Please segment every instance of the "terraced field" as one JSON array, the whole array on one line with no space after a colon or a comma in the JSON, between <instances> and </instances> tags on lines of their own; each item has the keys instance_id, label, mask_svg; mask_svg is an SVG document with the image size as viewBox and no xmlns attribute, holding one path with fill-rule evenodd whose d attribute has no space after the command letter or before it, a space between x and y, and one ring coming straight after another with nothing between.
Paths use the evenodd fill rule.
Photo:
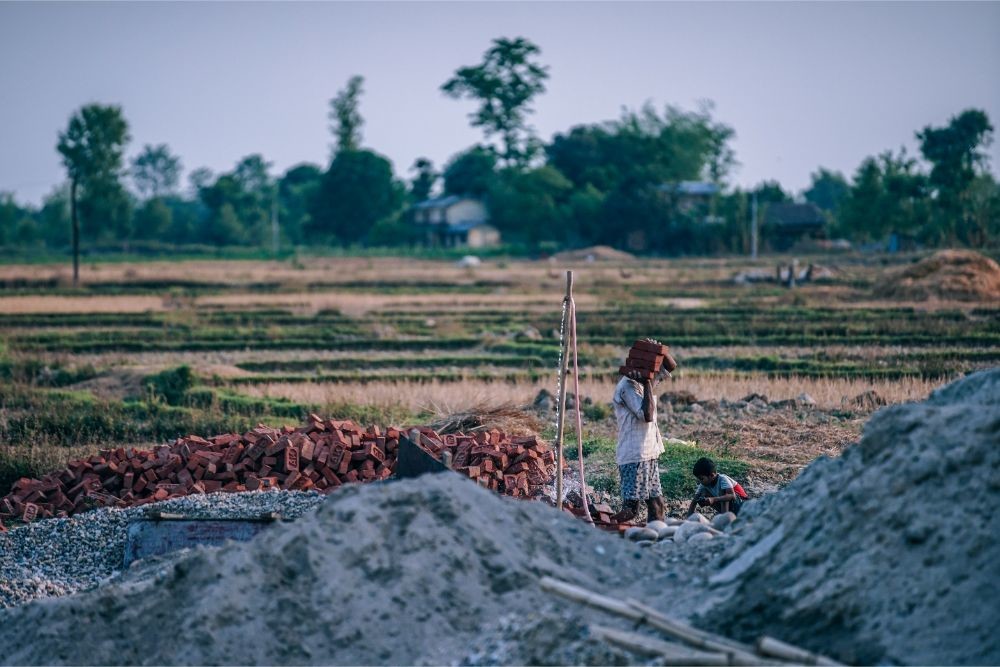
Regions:
<instances>
[{"instance_id":1,"label":"terraced field","mask_svg":"<svg viewBox=\"0 0 1000 667\"><path fill-rule=\"evenodd\" d=\"M766 456L759 452L758 415L701 416L684 405L661 411L667 435L696 440L705 451L742 456L770 482L781 483L801 465L800 445L816 456L823 444L803 445L823 429L835 428L833 451L856 436L867 409L853 399L869 389L887 403L922 398L933 388L971 370L995 365L1000 359L1000 307L982 303L894 303L873 300L870 287L892 268L865 258L841 258L833 279L788 290L771 284L737 285L732 274L751 267L743 260L681 260L622 264L489 261L471 270L448 263L387 258L275 263L243 262L87 265L81 289L67 288L60 266L2 266L0 277L0 493L13 476L54 465L72 454L110 444L159 441L189 432L206 433L295 420L310 411L385 423L428 421L450 413L531 404L541 389L555 391L564 268L576 273L582 386L589 437L606 444L615 430L607 403L627 346L636 338L651 335L670 344L681 365L665 392L689 392L702 401L736 402L754 392L773 402L809 395L826 420L798 419L799 427L774 427L776 442L792 438L786 449L769 445Z\"/></svg>"}]
</instances>

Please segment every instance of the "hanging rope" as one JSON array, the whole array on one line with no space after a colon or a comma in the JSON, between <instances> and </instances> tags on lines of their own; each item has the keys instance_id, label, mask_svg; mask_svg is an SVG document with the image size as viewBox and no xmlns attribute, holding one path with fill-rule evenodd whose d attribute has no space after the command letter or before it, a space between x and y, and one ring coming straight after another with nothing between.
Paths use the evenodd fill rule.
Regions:
<instances>
[{"instance_id":1,"label":"hanging rope","mask_svg":"<svg viewBox=\"0 0 1000 667\"><path fill-rule=\"evenodd\" d=\"M570 333L573 357L573 370L578 456L580 483L580 494L583 500L583 508L585 512L585 518L590 524L594 524L590 510L585 479L585 474L583 444L583 435L581 409L581 399L579 383L578 343L577 336L576 307L571 294L570 297L569 311Z\"/></svg>"}]
</instances>

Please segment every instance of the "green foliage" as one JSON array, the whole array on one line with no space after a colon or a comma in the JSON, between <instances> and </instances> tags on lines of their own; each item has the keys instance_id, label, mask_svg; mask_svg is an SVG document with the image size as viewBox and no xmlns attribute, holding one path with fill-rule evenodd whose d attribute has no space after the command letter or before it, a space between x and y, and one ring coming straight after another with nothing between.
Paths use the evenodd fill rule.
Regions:
<instances>
[{"instance_id":1,"label":"green foliage","mask_svg":"<svg viewBox=\"0 0 1000 667\"><path fill-rule=\"evenodd\" d=\"M363 89L364 78L356 75L350 78L345 88L339 92L330 102L330 111L328 116L331 121L331 130L336 139L336 153L356 151L360 149L361 141L361 128L363 124L363 119L359 111L359 99Z\"/></svg>"},{"instance_id":2,"label":"green foliage","mask_svg":"<svg viewBox=\"0 0 1000 667\"><path fill-rule=\"evenodd\" d=\"M391 163L381 155L368 150L348 151L339 151L323 178L316 195L309 224L307 230L318 238L345 244L350 244L364 241L378 221L393 217L399 210L404 198L404 187L394 180Z\"/></svg>"},{"instance_id":3,"label":"green foliage","mask_svg":"<svg viewBox=\"0 0 1000 667\"><path fill-rule=\"evenodd\" d=\"M416 159L411 169L416 175L413 180L410 187L410 200L413 202L420 202L428 199L433 188L438 179L439 175L434 171L433 164L428 158L421 157Z\"/></svg>"},{"instance_id":4,"label":"green foliage","mask_svg":"<svg viewBox=\"0 0 1000 667\"><path fill-rule=\"evenodd\" d=\"M613 415L612 407L606 403L591 403L593 404L583 406L582 409L583 414L588 420L595 421L602 421L609 418Z\"/></svg>"},{"instance_id":5,"label":"green foliage","mask_svg":"<svg viewBox=\"0 0 1000 667\"><path fill-rule=\"evenodd\" d=\"M803 193L806 201L814 204L822 210L835 215L840 208L850 189L850 185L841 173L828 170L821 167L817 172L811 173L811 186Z\"/></svg>"},{"instance_id":6,"label":"green foliage","mask_svg":"<svg viewBox=\"0 0 1000 667\"><path fill-rule=\"evenodd\" d=\"M180 158L171 154L167 144L161 144L154 146L147 144L138 156L132 160L130 174L140 195L145 198L156 198L164 196L174 191L178 183L181 167Z\"/></svg>"},{"instance_id":7,"label":"green foliage","mask_svg":"<svg viewBox=\"0 0 1000 667\"><path fill-rule=\"evenodd\" d=\"M135 234L137 238L149 239L162 237L173 225L173 214L171 209L162 198L157 197L147 201L136 213L134 222Z\"/></svg>"},{"instance_id":8,"label":"green foliage","mask_svg":"<svg viewBox=\"0 0 1000 667\"><path fill-rule=\"evenodd\" d=\"M169 405L182 405L189 392L195 384L195 378L190 366L182 365L146 377L143 383L146 389L153 397L163 400Z\"/></svg>"},{"instance_id":9,"label":"green foliage","mask_svg":"<svg viewBox=\"0 0 1000 667\"><path fill-rule=\"evenodd\" d=\"M542 241L565 241L570 238L569 219L569 199L573 187L572 183L553 167L546 166L526 171L505 170L494 183L488 195L492 214L491 221L505 236L535 246Z\"/></svg>"},{"instance_id":10,"label":"green foliage","mask_svg":"<svg viewBox=\"0 0 1000 667\"><path fill-rule=\"evenodd\" d=\"M493 40L493 46L486 52L480 65L459 68L453 77L442 85L441 90L453 98L467 97L478 102L480 106L470 116L473 126L484 128L487 138L498 136L501 142L503 158L507 166L526 166L537 149L532 133L527 125L526 116L532 112L530 105L533 98L545 90L545 81L548 77L548 68L536 62L535 57L540 54L540 48L521 36L514 39L500 38Z\"/></svg>"},{"instance_id":11,"label":"green foliage","mask_svg":"<svg viewBox=\"0 0 1000 667\"><path fill-rule=\"evenodd\" d=\"M840 218L841 229L848 235L858 240L880 240L892 232L909 236L917 234L926 225L928 218L928 202L926 192L926 178L916 170L916 161L906 156L905 151L901 151L897 156L888 151L875 158L867 158L859 168L854 179L854 184L844 202Z\"/></svg>"},{"instance_id":12,"label":"green foliage","mask_svg":"<svg viewBox=\"0 0 1000 667\"><path fill-rule=\"evenodd\" d=\"M483 197L490 189L496 176L497 159L495 151L491 148L477 145L453 157L446 166L443 173L445 194L463 195L477 197Z\"/></svg>"}]
</instances>

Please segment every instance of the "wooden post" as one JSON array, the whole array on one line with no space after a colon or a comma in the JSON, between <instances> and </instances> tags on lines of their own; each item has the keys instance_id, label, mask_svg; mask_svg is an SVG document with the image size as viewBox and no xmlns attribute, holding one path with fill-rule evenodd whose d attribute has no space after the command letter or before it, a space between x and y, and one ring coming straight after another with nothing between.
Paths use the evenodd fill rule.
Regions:
<instances>
[{"instance_id":1,"label":"wooden post","mask_svg":"<svg viewBox=\"0 0 1000 667\"><path fill-rule=\"evenodd\" d=\"M566 378L567 374L569 345L570 337L568 327L573 280L573 271L566 271L567 281L566 294L564 298L563 321L561 328L563 335L559 374L559 395L557 399L558 408L556 442L556 507L562 510L563 494L563 476L562 472L563 460L563 443L565 422L566 400Z\"/></svg>"},{"instance_id":2,"label":"wooden post","mask_svg":"<svg viewBox=\"0 0 1000 667\"><path fill-rule=\"evenodd\" d=\"M73 270L73 287L79 287L79 227L77 207L77 195L78 179L75 175L72 180L71 191L71 212L72 234Z\"/></svg>"}]
</instances>

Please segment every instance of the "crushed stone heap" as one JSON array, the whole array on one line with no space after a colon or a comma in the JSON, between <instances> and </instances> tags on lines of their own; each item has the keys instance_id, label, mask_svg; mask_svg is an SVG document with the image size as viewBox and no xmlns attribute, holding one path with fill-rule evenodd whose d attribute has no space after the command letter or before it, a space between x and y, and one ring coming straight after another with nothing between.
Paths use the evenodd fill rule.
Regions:
<instances>
[{"instance_id":1,"label":"crushed stone heap","mask_svg":"<svg viewBox=\"0 0 1000 667\"><path fill-rule=\"evenodd\" d=\"M721 569L712 579L724 601L706 614L706 619L725 618L734 635L745 640L765 633L855 664L1000 664L1000 541L1000 368L970 375L937 391L925 402L900 405L877 412L866 426L862 439L837 459L818 459L783 491L748 506L741 519L743 539L731 548Z\"/></svg>"},{"instance_id":2,"label":"crushed stone heap","mask_svg":"<svg viewBox=\"0 0 1000 667\"><path fill-rule=\"evenodd\" d=\"M452 664L476 648L502 617L531 615L550 599L536 584L544 574L593 588L596 582L641 581L655 562L637 558L638 550L628 542L599 532L573 517L540 503L507 499L459 475L439 474L383 483L346 485L295 523L275 526L250 542L195 550L166 561L153 577L132 573L97 590L0 611L0 664Z\"/></svg>"}]
</instances>

